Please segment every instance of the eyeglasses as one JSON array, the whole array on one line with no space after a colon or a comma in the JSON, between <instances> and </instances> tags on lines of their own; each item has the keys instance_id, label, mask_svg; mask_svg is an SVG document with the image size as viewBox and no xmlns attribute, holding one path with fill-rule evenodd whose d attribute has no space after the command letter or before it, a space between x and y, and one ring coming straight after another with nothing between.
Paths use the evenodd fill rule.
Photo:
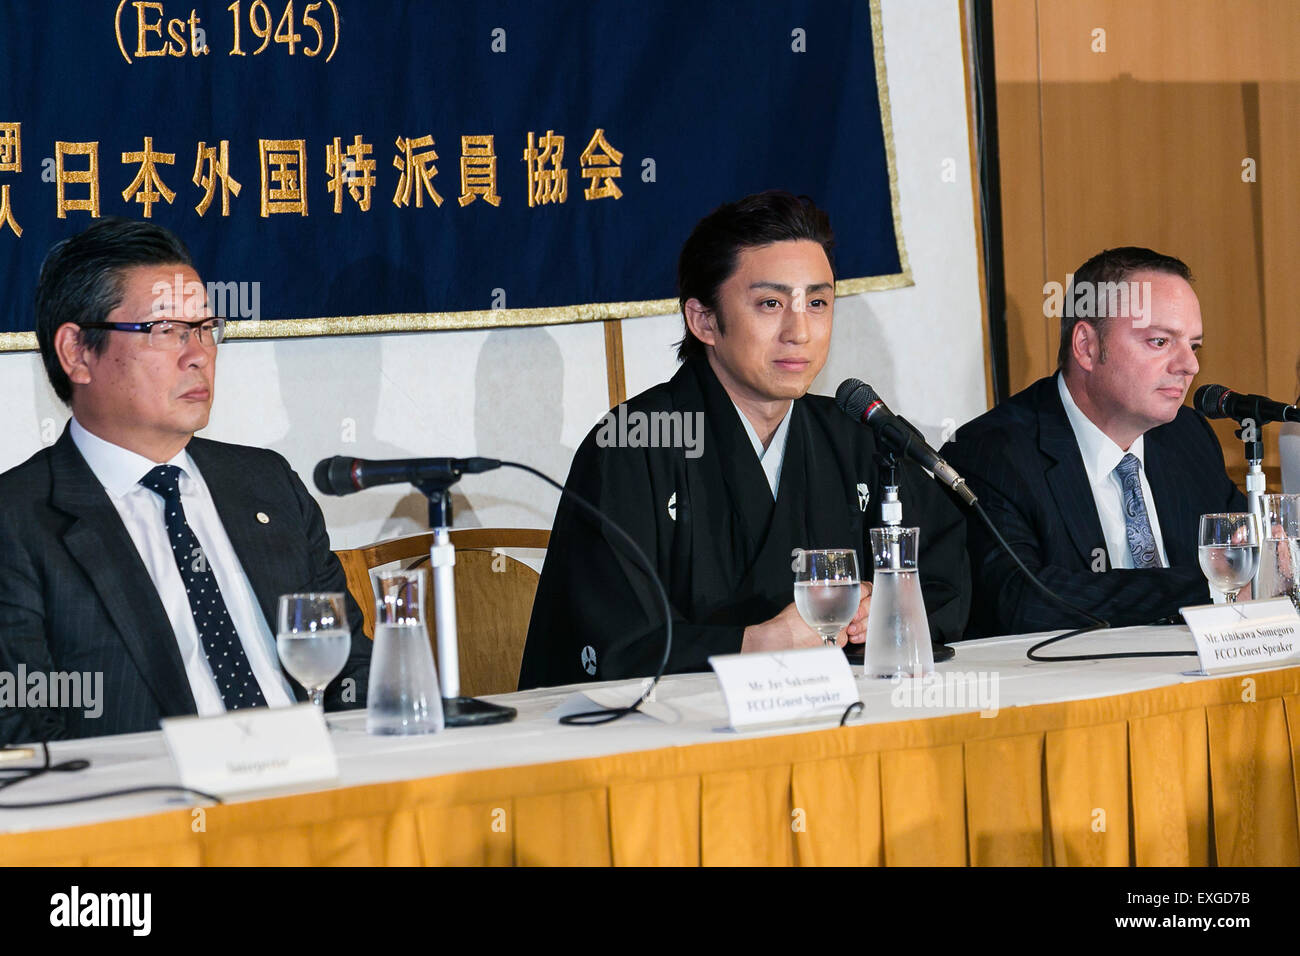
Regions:
<instances>
[{"instance_id":1,"label":"eyeglasses","mask_svg":"<svg viewBox=\"0 0 1300 956\"><path fill-rule=\"evenodd\" d=\"M188 344L191 334L197 334L199 345L210 348L218 345L224 340L225 322L224 318L209 318L201 320L189 321L171 319L132 323L86 323L80 326L84 329L99 329L148 333L150 346L157 349L170 351L182 349Z\"/></svg>"}]
</instances>

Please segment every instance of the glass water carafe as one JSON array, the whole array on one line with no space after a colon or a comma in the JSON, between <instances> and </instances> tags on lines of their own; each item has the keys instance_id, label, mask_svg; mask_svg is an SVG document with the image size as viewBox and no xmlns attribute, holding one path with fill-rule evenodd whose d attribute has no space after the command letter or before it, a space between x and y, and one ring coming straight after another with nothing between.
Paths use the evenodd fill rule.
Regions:
<instances>
[{"instance_id":1,"label":"glass water carafe","mask_svg":"<svg viewBox=\"0 0 1300 956\"><path fill-rule=\"evenodd\" d=\"M887 526L869 530L874 566L873 586L864 649L864 676L881 678L920 677L934 671L930 632L917 569L919 529Z\"/></svg>"},{"instance_id":2,"label":"glass water carafe","mask_svg":"<svg viewBox=\"0 0 1300 956\"><path fill-rule=\"evenodd\" d=\"M1257 598L1288 597L1300 609L1300 495L1269 494L1262 496L1263 539L1257 582Z\"/></svg>"},{"instance_id":3,"label":"glass water carafe","mask_svg":"<svg viewBox=\"0 0 1300 956\"><path fill-rule=\"evenodd\" d=\"M442 700L425 618L426 571L421 569L372 573L376 602L376 621L367 698L367 732L371 734L412 735L438 732L444 728Z\"/></svg>"}]
</instances>

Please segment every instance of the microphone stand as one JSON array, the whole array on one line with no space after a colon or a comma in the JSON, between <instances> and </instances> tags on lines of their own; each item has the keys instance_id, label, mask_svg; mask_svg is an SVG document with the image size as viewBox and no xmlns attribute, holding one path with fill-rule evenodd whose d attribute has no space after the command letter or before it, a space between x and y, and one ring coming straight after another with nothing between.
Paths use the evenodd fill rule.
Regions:
<instances>
[{"instance_id":1,"label":"microphone stand","mask_svg":"<svg viewBox=\"0 0 1300 956\"><path fill-rule=\"evenodd\" d=\"M454 582L455 549L451 542L452 512L450 488L460 477L456 475L413 483L429 500L429 524L434 536L430 552L435 613L436 642L445 726L451 727L490 724L510 721L518 715L516 709L460 695L458 643Z\"/></svg>"},{"instance_id":2,"label":"microphone stand","mask_svg":"<svg viewBox=\"0 0 1300 956\"><path fill-rule=\"evenodd\" d=\"M1244 439L1245 428L1238 429L1237 436L1243 440L1248 467L1246 475L1246 491L1249 511L1258 516L1261 537L1260 544L1262 549L1269 530L1265 525L1263 497L1266 491L1266 479L1262 468L1263 454L1263 444L1257 436L1253 441ZM1251 582L1253 597L1258 597L1258 583L1262 560L1257 566L1256 573ZM1256 424L1253 431L1258 437L1260 425Z\"/></svg>"}]
</instances>

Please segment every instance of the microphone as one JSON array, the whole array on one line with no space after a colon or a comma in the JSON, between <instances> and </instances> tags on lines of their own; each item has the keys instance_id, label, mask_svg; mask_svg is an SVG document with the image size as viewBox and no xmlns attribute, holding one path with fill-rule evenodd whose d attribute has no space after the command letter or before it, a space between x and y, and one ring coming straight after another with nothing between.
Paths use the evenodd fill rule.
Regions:
<instances>
[{"instance_id":1,"label":"microphone","mask_svg":"<svg viewBox=\"0 0 1300 956\"><path fill-rule=\"evenodd\" d=\"M977 498L957 471L938 455L910 425L890 411L872 387L855 378L844 380L837 389L835 401L840 409L856 420L871 427L884 445L896 454L911 458L933 474L935 478L950 488L968 505L975 505Z\"/></svg>"},{"instance_id":2,"label":"microphone","mask_svg":"<svg viewBox=\"0 0 1300 956\"><path fill-rule=\"evenodd\" d=\"M998 544L1034 588L1057 604L1090 621L1089 626L1075 629L1038 642L1026 652L1028 659L1035 661L1062 661L1179 656L1195 656L1195 652L1177 651L1141 651L1098 654L1043 656L1037 652L1048 645L1100 629L1109 629L1109 622L1070 602L1043 584L1006 540L961 476L937 454L911 426L890 411L872 387L856 379L846 379L837 389L836 402L840 409L855 419L873 428L881 443L896 454L910 457L927 469L962 498L975 512ZM1197 396L1199 406L1203 388Z\"/></svg>"},{"instance_id":3,"label":"microphone","mask_svg":"<svg viewBox=\"0 0 1300 956\"><path fill-rule=\"evenodd\" d=\"M628 705L563 715L559 719L560 724L585 726L610 722L639 711L642 704L650 700L670 661L673 644L673 615L669 597L655 565L627 531L579 494L536 469L518 462L479 457L465 459L439 458L372 461L336 456L319 461L313 473L315 484L322 493L341 496L376 485L406 482L415 484L433 481L451 481L463 474L481 473L503 467L515 468L533 475L550 485L617 536L654 584L663 608L665 633L663 654L654 677L637 700ZM466 703L476 705L472 710L459 712L479 719L465 719L464 724L497 721L481 719L483 713L508 711L510 720L515 714L514 709L469 698L456 698L447 702L460 709ZM447 587L451 588L450 567L434 568L435 576L445 571ZM453 659L456 653L454 640L450 645ZM451 632L455 632L453 611L451 617ZM0 790L6 784L0 780Z\"/></svg>"},{"instance_id":4,"label":"microphone","mask_svg":"<svg viewBox=\"0 0 1300 956\"><path fill-rule=\"evenodd\" d=\"M382 460L374 461L337 456L319 461L312 476L318 490L327 495L343 496L374 486L395 483L409 483L417 485L430 481L454 481L462 475L485 472L501 467L501 461L484 457L460 458L433 458Z\"/></svg>"},{"instance_id":5,"label":"microphone","mask_svg":"<svg viewBox=\"0 0 1300 956\"><path fill-rule=\"evenodd\" d=\"M1209 419L1228 418L1239 420L1253 419L1258 426L1270 422L1300 422L1300 410L1297 406L1280 403L1259 395L1238 393L1220 385L1209 384L1199 387L1194 396L1194 407Z\"/></svg>"}]
</instances>

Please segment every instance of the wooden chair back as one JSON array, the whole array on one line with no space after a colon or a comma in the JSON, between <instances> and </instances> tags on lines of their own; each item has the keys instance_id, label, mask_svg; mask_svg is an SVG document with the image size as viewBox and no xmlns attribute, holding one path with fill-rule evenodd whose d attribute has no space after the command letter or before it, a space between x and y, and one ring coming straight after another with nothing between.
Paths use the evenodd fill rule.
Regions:
<instances>
[{"instance_id":1,"label":"wooden chair back","mask_svg":"<svg viewBox=\"0 0 1300 956\"><path fill-rule=\"evenodd\" d=\"M461 694L471 697L516 691L526 635L539 576L529 565L504 553L502 549L545 549L549 542L549 529L473 528L452 530L449 535L456 550L455 583ZM369 571L398 561L403 568L428 567L433 533L423 533L336 552L346 575L348 589L363 611L366 633L373 641L375 621L375 598ZM431 576L427 588L426 618L436 655L435 608Z\"/></svg>"}]
</instances>

